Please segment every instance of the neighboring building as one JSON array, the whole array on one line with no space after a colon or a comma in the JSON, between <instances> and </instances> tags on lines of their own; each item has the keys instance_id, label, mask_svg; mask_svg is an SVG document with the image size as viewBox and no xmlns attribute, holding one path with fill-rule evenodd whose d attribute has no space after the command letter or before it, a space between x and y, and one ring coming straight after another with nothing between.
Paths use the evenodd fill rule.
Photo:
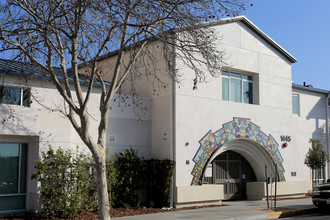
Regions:
<instances>
[{"instance_id":1,"label":"neighboring building","mask_svg":"<svg viewBox=\"0 0 330 220\"><path fill-rule=\"evenodd\" d=\"M139 154L147 158L168 158L176 161L174 181L173 200L175 206L217 203L223 199L262 199L266 197L265 164L268 176L274 177L276 172L279 176L278 191L279 196L289 196L307 193L312 187L311 171L304 163L304 159L310 145L309 138L321 139L329 153L329 122L330 100L329 91L292 84L291 65L296 59L266 35L245 17L237 17L232 19L221 20L210 24L222 38L220 46L228 54L227 62L231 65L224 68L221 76L200 84L197 90L192 90L191 84L195 74L179 60L174 60L179 75L183 75L180 84L168 78L169 73L162 59L155 63L158 75L168 80L169 86L156 92L149 82L144 80L139 83L138 92L147 111L137 114L132 106L120 106L117 101L112 103L112 109L109 116L110 123L107 133L107 144L110 148L110 155L131 147L139 150ZM37 182L31 181L30 176L33 171L34 162L48 146L68 148L78 145L85 151L83 144L68 121L59 113L44 108L41 104L55 107L63 102L51 83L43 75L41 71L32 66L6 60L0 60L0 102L0 147L0 167L8 166L0 171L0 212L15 210L37 210ZM99 62L104 69L111 70L113 61L117 56L114 52ZM90 98L96 104L90 103L89 112L97 121L97 98ZM17 76L25 72L38 72L29 78L27 86L25 79ZM1 181L5 173L13 176L10 188L7 182ZM14 166L7 160L19 161L19 166ZM329 173L328 167L322 179L328 179ZM99 94L97 88L92 96ZM128 102L132 101L130 96Z\"/></svg>"}]
</instances>

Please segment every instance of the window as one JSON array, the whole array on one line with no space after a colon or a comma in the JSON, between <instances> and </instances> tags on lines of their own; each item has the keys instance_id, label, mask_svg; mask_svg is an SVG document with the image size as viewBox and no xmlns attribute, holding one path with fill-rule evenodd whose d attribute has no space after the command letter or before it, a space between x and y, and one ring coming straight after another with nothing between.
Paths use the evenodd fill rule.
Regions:
<instances>
[{"instance_id":1,"label":"window","mask_svg":"<svg viewBox=\"0 0 330 220\"><path fill-rule=\"evenodd\" d=\"M252 76L247 75L243 74L224 72L222 72L222 99L224 100L236 102L246 103L253 104L253 81Z\"/></svg>"},{"instance_id":2,"label":"window","mask_svg":"<svg viewBox=\"0 0 330 220\"><path fill-rule=\"evenodd\" d=\"M30 103L30 93L29 89L16 87L4 86L0 86L0 104L23 105L21 106L24 106L29 107Z\"/></svg>"},{"instance_id":3,"label":"window","mask_svg":"<svg viewBox=\"0 0 330 220\"><path fill-rule=\"evenodd\" d=\"M295 94L293 94L292 97L292 113L298 115L299 115L299 95Z\"/></svg>"},{"instance_id":4,"label":"window","mask_svg":"<svg viewBox=\"0 0 330 220\"><path fill-rule=\"evenodd\" d=\"M313 174L313 186L315 186L325 183L325 177L324 179L325 174L324 176L325 172L325 169L322 167L323 168L315 169L312 170Z\"/></svg>"},{"instance_id":5,"label":"window","mask_svg":"<svg viewBox=\"0 0 330 220\"><path fill-rule=\"evenodd\" d=\"M26 185L26 176L27 154L27 144L11 143L0 143L0 206L0 211L19 210L25 209Z\"/></svg>"}]
</instances>

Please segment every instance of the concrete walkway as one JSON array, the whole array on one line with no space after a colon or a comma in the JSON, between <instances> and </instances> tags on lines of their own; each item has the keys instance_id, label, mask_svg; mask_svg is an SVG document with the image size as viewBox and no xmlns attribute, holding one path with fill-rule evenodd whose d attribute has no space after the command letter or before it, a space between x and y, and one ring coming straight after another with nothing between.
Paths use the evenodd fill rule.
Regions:
<instances>
[{"instance_id":1,"label":"concrete walkway","mask_svg":"<svg viewBox=\"0 0 330 220\"><path fill-rule=\"evenodd\" d=\"M166 212L154 214L142 215L123 217L118 218L118 220L142 220L155 219L160 220L179 219L183 220L187 219L198 220L216 220L220 219L235 220L243 220L268 219L275 219L280 217L284 217L302 214L312 213L316 211L315 207L314 207L310 198L305 199L294 199L277 201L277 208L274 210L266 210L267 205L266 201L223 201L223 206L219 207L197 209L189 210Z\"/></svg>"}]
</instances>

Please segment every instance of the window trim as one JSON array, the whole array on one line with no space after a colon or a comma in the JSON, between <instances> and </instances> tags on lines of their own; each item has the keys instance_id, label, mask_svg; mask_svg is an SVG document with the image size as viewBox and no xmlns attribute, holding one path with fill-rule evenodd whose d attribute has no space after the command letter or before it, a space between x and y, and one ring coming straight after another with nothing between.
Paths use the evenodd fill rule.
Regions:
<instances>
[{"instance_id":1,"label":"window trim","mask_svg":"<svg viewBox=\"0 0 330 220\"><path fill-rule=\"evenodd\" d=\"M222 79L224 78L228 79L228 100L223 99L223 93L222 96L222 100L225 101L235 102L236 101L231 101L231 79L239 79L240 81L240 88L241 92L240 97L240 102L236 102L236 103L253 104L255 103L255 95L254 86L255 88L254 76L245 72L244 73L240 72L231 71L227 70L223 70L222 72L221 70L221 75ZM244 92L243 90L244 82L252 83L252 102L244 102ZM231 77L230 74L236 74L240 75L240 78ZM251 80L247 79L243 79L243 76L251 77L252 78ZM227 76L222 73L228 73L228 76ZM223 91L223 87L222 86L222 89ZM223 86L223 84L221 85Z\"/></svg>"}]
</instances>

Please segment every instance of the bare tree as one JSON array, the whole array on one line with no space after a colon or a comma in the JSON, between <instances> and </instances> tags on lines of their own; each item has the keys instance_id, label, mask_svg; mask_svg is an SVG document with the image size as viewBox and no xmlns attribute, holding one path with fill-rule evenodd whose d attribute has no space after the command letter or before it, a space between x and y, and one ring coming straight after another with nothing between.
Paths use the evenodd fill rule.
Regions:
<instances>
[{"instance_id":1,"label":"bare tree","mask_svg":"<svg viewBox=\"0 0 330 220\"><path fill-rule=\"evenodd\" d=\"M144 75L153 81L155 85L163 85L162 79L155 74L153 65L146 65L142 73L137 64L143 62L145 56L150 60L154 59L152 43L156 41L161 43L162 56L168 61L167 66L172 79L179 80L170 59L174 51L176 58L180 59L195 72L195 77L192 88L197 89L197 83L203 81L207 75L217 76L223 63L222 53L215 48L214 41L216 37L212 30L205 22L212 21L227 16L236 16L241 10L245 10L248 0L104 0L8 0L0 3L0 38L2 51L10 50L15 52L15 59L28 62L33 62L49 74L51 80L67 105L66 109L62 110L92 154L96 164L100 219L110 219L108 194L105 170L105 134L109 123L107 119L110 109L110 102L125 84L131 86L131 95L135 97L134 78ZM102 90L99 101L100 118L97 137L92 137L90 133L90 117L88 113L87 106L96 81L102 85ZM99 67L100 58L110 51L115 51L115 61L111 70L106 71ZM81 73L85 75L84 83L88 89L83 93L78 68L84 69ZM54 71L55 66L60 66L62 72L60 76ZM107 86L106 79L110 79L111 84ZM69 77L73 77L73 82L69 82ZM62 82L58 77L64 78Z\"/></svg>"}]
</instances>

